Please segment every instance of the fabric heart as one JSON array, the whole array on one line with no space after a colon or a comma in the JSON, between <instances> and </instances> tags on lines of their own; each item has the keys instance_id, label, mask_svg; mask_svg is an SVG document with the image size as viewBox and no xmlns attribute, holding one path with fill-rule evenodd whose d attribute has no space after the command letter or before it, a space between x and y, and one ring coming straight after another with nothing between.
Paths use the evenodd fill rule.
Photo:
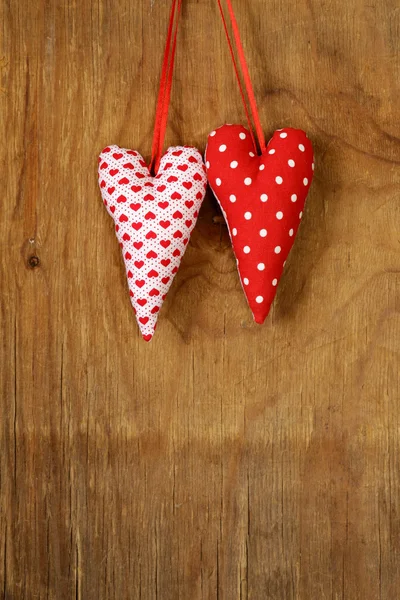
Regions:
<instances>
[{"instance_id":1,"label":"fabric heart","mask_svg":"<svg viewBox=\"0 0 400 600\"><path fill-rule=\"evenodd\" d=\"M171 147L162 157L157 175L153 178L141 154L115 145L104 148L99 157L99 183L104 204L115 223L116 234L122 249L131 300L142 336L146 341L150 341L154 333L160 308L178 269L192 231L196 223L200 207L204 197L207 183L205 169L200 153L193 147ZM188 190L187 181L192 184Z\"/></svg>"},{"instance_id":2,"label":"fabric heart","mask_svg":"<svg viewBox=\"0 0 400 600\"><path fill-rule=\"evenodd\" d=\"M209 183L220 205L226 219L232 242L242 286L256 322L262 324L267 316L275 296L287 257L292 247L302 216L305 202L312 179L314 168L312 144L303 131L289 128L276 131L270 141L264 154L260 156L255 155L250 132L241 125L224 125L209 135L205 158Z\"/></svg>"}]
</instances>

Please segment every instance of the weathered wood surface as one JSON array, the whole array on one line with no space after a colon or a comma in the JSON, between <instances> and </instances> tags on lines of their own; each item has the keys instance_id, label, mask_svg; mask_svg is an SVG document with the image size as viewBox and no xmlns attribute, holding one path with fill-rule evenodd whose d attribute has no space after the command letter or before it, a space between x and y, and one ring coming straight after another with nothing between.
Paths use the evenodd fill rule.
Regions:
<instances>
[{"instance_id":1,"label":"weathered wood surface","mask_svg":"<svg viewBox=\"0 0 400 600\"><path fill-rule=\"evenodd\" d=\"M141 341L131 309L112 223L102 205L96 181L96 155L107 142L138 148L149 158L155 102L169 3L158 0L62 0L2 0L1 71L1 291L0 594L4 599L111 599L395 600L400 586L399 425L400 277L399 235L400 151L400 12L397 1L235 0L235 4L266 132L287 125L306 128L316 148L316 173L305 216L272 311L264 327L254 325L240 287L226 228L213 220L218 210L209 194L181 268L161 314L157 333L151 345ZM208 132L224 122L243 122L243 112L214 0L187 0L184 9L167 143L191 143L203 150Z\"/></svg>"}]
</instances>

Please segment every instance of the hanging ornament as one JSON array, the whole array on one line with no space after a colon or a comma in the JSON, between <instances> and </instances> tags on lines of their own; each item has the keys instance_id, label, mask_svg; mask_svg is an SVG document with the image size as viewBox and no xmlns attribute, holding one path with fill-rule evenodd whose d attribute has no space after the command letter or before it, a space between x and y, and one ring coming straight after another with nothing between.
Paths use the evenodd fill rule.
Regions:
<instances>
[{"instance_id":1,"label":"hanging ornament","mask_svg":"<svg viewBox=\"0 0 400 600\"><path fill-rule=\"evenodd\" d=\"M150 341L154 333L160 309L179 267L197 218L207 185L205 170L201 155L197 149L185 146L172 147L161 157L165 135L172 83L178 26L182 0L173 0L171 11L156 113L151 162L149 167L139 152L114 145L106 147L100 154L98 171L100 188L104 204L115 223L116 235L122 250L131 301L141 333L145 341Z\"/></svg>"},{"instance_id":2,"label":"hanging ornament","mask_svg":"<svg viewBox=\"0 0 400 600\"><path fill-rule=\"evenodd\" d=\"M250 116L226 21L220 0L218 1L225 31L249 126L249 130L240 125L224 125L209 135L205 158L209 184L221 207L228 227L243 289L256 322L262 324L269 313L286 260L294 242L302 216L305 202L313 176L314 166L313 149L310 141L302 130L287 128L276 131L267 146L258 114L256 101L231 1L227 0L230 18L261 153L258 154L256 141L253 133Z\"/></svg>"}]
</instances>

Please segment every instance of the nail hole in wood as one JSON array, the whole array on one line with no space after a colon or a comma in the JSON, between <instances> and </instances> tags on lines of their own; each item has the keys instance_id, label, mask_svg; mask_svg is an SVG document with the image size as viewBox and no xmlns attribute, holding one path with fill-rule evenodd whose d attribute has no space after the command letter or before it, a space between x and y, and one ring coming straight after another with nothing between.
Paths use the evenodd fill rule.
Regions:
<instances>
[{"instance_id":1,"label":"nail hole in wood","mask_svg":"<svg viewBox=\"0 0 400 600\"><path fill-rule=\"evenodd\" d=\"M28 262L28 266L33 269L38 267L40 263L39 257L33 255L29 257Z\"/></svg>"}]
</instances>

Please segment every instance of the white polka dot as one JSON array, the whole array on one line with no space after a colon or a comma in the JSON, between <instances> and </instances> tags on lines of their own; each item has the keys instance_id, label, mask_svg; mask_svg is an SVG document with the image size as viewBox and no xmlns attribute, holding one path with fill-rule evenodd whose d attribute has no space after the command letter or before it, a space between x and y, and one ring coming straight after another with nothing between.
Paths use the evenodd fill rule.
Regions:
<instances>
[{"instance_id":1,"label":"white polka dot","mask_svg":"<svg viewBox=\"0 0 400 600\"><path fill-rule=\"evenodd\" d=\"M296 194L292 194L291 196L291 200L292 202L296 202L297 200L297 196Z\"/></svg>"},{"instance_id":2,"label":"white polka dot","mask_svg":"<svg viewBox=\"0 0 400 600\"><path fill-rule=\"evenodd\" d=\"M244 278L243 281L244 285L247 285L245 286L249 285L249 280L248 278Z\"/></svg>"},{"instance_id":3,"label":"white polka dot","mask_svg":"<svg viewBox=\"0 0 400 600\"><path fill-rule=\"evenodd\" d=\"M220 152L225 152L227 148L228 147L224 144L220 146L219 149Z\"/></svg>"},{"instance_id":4,"label":"white polka dot","mask_svg":"<svg viewBox=\"0 0 400 600\"><path fill-rule=\"evenodd\" d=\"M206 165L207 169L211 168L210 167L210 162L208 161L207 160Z\"/></svg>"},{"instance_id":5,"label":"white polka dot","mask_svg":"<svg viewBox=\"0 0 400 600\"><path fill-rule=\"evenodd\" d=\"M265 270L265 265L264 263L260 263L257 265L257 269L260 271L261 271Z\"/></svg>"},{"instance_id":6,"label":"white polka dot","mask_svg":"<svg viewBox=\"0 0 400 600\"><path fill-rule=\"evenodd\" d=\"M295 165L295 161L291 159L288 160L288 165L293 168Z\"/></svg>"},{"instance_id":7,"label":"white polka dot","mask_svg":"<svg viewBox=\"0 0 400 600\"><path fill-rule=\"evenodd\" d=\"M230 167L233 169L237 168L238 164L238 162L237 161L233 161L230 163Z\"/></svg>"},{"instance_id":8,"label":"white polka dot","mask_svg":"<svg viewBox=\"0 0 400 600\"><path fill-rule=\"evenodd\" d=\"M267 230L265 229L261 229L259 233L261 237L266 237L267 235Z\"/></svg>"},{"instance_id":9,"label":"white polka dot","mask_svg":"<svg viewBox=\"0 0 400 600\"><path fill-rule=\"evenodd\" d=\"M244 182L246 186L250 186L252 183L252 179L248 177L248 178L245 179Z\"/></svg>"},{"instance_id":10,"label":"white polka dot","mask_svg":"<svg viewBox=\"0 0 400 600\"><path fill-rule=\"evenodd\" d=\"M283 266L284 267L285 267L286 261L284 261Z\"/></svg>"},{"instance_id":11,"label":"white polka dot","mask_svg":"<svg viewBox=\"0 0 400 600\"><path fill-rule=\"evenodd\" d=\"M303 215L303 214L302 210L299 214L299 218L301 219Z\"/></svg>"},{"instance_id":12,"label":"white polka dot","mask_svg":"<svg viewBox=\"0 0 400 600\"><path fill-rule=\"evenodd\" d=\"M216 184L217 186L221 186L222 182L220 178L217 178L216 180Z\"/></svg>"},{"instance_id":13,"label":"white polka dot","mask_svg":"<svg viewBox=\"0 0 400 600\"><path fill-rule=\"evenodd\" d=\"M259 304L261 304L264 300L265 299L261 296L257 296L256 298L256 302Z\"/></svg>"},{"instance_id":14,"label":"white polka dot","mask_svg":"<svg viewBox=\"0 0 400 600\"><path fill-rule=\"evenodd\" d=\"M282 220L283 216L283 212L282 211L278 211L276 214L276 218L279 220Z\"/></svg>"},{"instance_id":15,"label":"white polka dot","mask_svg":"<svg viewBox=\"0 0 400 600\"><path fill-rule=\"evenodd\" d=\"M304 152L305 150L305 146L303 144L299 144L299 145L298 147L301 152Z\"/></svg>"},{"instance_id":16,"label":"white polka dot","mask_svg":"<svg viewBox=\"0 0 400 600\"><path fill-rule=\"evenodd\" d=\"M243 249L243 250L245 254L249 254L251 250L249 246L245 246Z\"/></svg>"},{"instance_id":17,"label":"white polka dot","mask_svg":"<svg viewBox=\"0 0 400 600\"><path fill-rule=\"evenodd\" d=\"M239 134L240 139L242 140L246 139L246 134L242 132Z\"/></svg>"},{"instance_id":18,"label":"white polka dot","mask_svg":"<svg viewBox=\"0 0 400 600\"><path fill-rule=\"evenodd\" d=\"M278 254L281 252L281 248L280 246L276 246L274 249L274 251L277 255Z\"/></svg>"},{"instance_id":19,"label":"white polka dot","mask_svg":"<svg viewBox=\"0 0 400 600\"><path fill-rule=\"evenodd\" d=\"M268 195L266 194L262 194L260 198L262 202L267 202L268 200Z\"/></svg>"},{"instance_id":20,"label":"white polka dot","mask_svg":"<svg viewBox=\"0 0 400 600\"><path fill-rule=\"evenodd\" d=\"M255 158L255 154L253 152L249 152L249 156L253 158L254 156Z\"/></svg>"},{"instance_id":21,"label":"white polka dot","mask_svg":"<svg viewBox=\"0 0 400 600\"><path fill-rule=\"evenodd\" d=\"M229 196L229 198L232 203L236 202L236 196L232 194L232 195Z\"/></svg>"},{"instance_id":22,"label":"white polka dot","mask_svg":"<svg viewBox=\"0 0 400 600\"><path fill-rule=\"evenodd\" d=\"M275 153L275 149L271 149L267 152L271 155Z\"/></svg>"},{"instance_id":23,"label":"white polka dot","mask_svg":"<svg viewBox=\"0 0 400 600\"><path fill-rule=\"evenodd\" d=\"M312 164L312 169L314 172L315 166L314 161Z\"/></svg>"},{"instance_id":24,"label":"white polka dot","mask_svg":"<svg viewBox=\"0 0 400 600\"><path fill-rule=\"evenodd\" d=\"M273 279L272 284L273 286L277 286L278 281L275 277L275 279Z\"/></svg>"},{"instance_id":25,"label":"white polka dot","mask_svg":"<svg viewBox=\"0 0 400 600\"><path fill-rule=\"evenodd\" d=\"M237 235L237 230L238 229L234 228L232 230L232 235L235 236Z\"/></svg>"},{"instance_id":26,"label":"white polka dot","mask_svg":"<svg viewBox=\"0 0 400 600\"><path fill-rule=\"evenodd\" d=\"M214 137L216 135L216 131L212 131L210 134L210 137Z\"/></svg>"},{"instance_id":27,"label":"white polka dot","mask_svg":"<svg viewBox=\"0 0 400 600\"><path fill-rule=\"evenodd\" d=\"M283 182L283 178L281 176L277 176L275 179L276 183L279 185L281 185Z\"/></svg>"},{"instance_id":28,"label":"white polka dot","mask_svg":"<svg viewBox=\"0 0 400 600\"><path fill-rule=\"evenodd\" d=\"M252 217L252 213L248 211L244 214L244 218L247 220L250 220Z\"/></svg>"},{"instance_id":29,"label":"white polka dot","mask_svg":"<svg viewBox=\"0 0 400 600\"><path fill-rule=\"evenodd\" d=\"M306 187L308 184L308 178L304 178L303 181L303 183Z\"/></svg>"},{"instance_id":30,"label":"white polka dot","mask_svg":"<svg viewBox=\"0 0 400 600\"><path fill-rule=\"evenodd\" d=\"M289 231L289 236L292 237L294 233L294 231L292 227Z\"/></svg>"},{"instance_id":31,"label":"white polka dot","mask_svg":"<svg viewBox=\"0 0 400 600\"><path fill-rule=\"evenodd\" d=\"M262 163L259 167L259 170L262 171L265 169L265 165L263 164Z\"/></svg>"},{"instance_id":32,"label":"white polka dot","mask_svg":"<svg viewBox=\"0 0 400 600\"><path fill-rule=\"evenodd\" d=\"M280 135L280 138L284 138L283 139L287 137L287 133L286 132L282 132Z\"/></svg>"}]
</instances>

